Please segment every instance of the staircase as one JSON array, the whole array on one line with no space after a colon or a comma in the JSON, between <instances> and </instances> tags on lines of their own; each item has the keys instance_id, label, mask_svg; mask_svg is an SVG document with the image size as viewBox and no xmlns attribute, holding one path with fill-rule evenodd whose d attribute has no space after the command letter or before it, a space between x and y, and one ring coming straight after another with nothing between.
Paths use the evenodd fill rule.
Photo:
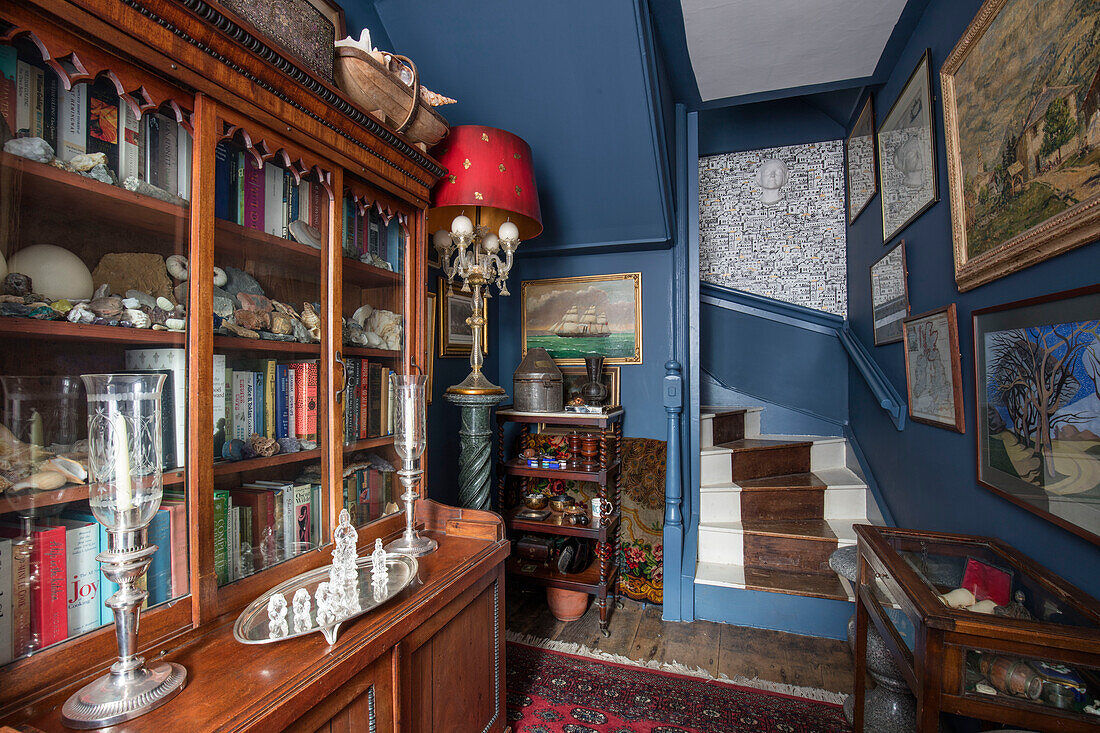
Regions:
<instances>
[{"instance_id":1,"label":"staircase","mask_svg":"<svg viewBox=\"0 0 1100 733\"><path fill-rule=\"evenodd\" d=\"M854 523L883 523L845 437L760 435L761 408L704 408L700 423L701 467L700 515L695 581L699 617L713 620L842 638L854 598L851 586L828 567L828 557L836 548L855 543Z\"/></svg>"}]
</instances>

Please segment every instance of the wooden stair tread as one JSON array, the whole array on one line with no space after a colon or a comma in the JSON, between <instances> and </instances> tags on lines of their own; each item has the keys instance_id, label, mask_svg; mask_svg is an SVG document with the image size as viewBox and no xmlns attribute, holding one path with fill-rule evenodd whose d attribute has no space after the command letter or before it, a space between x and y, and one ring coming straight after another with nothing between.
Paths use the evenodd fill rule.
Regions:
<instances>
[{"instance_id":1,"label":"wooden stair tread","mask_svg":"<svg viewBox=\"0 0 1100 733\"><path fill-rule=\"evenodd\" d=\"M846 592L835 573L809 573L786 570L745 567L745 587L749 589L795 595L811 596L835 600L847 601L848 597Z\"/></svg>"},{"instance_id":2,"label":"wooden stair tread","mask_svg":"<svg viewBox=\"0 0 1100 733\"><path fill-rule=\"evenodd\" d=\"M738 486L744 491L761 490L775 490L790 489L794 490L819 489L824 489L828 486L813 473L798 473L743 480L738 482Z\"/></svg>"},{"instance_id":3,"label":"wooden stair tread","mask_svg":"<svg viewBox=\"0 0 1100 733\"><path fill-rule=\"evenodd\" d=\"M742 521L742 528L745 534L762 535L776 537L818 540L831 542L835 544L838 539L828 523L822 519L747 519Z\"/></svg>"},{"instance_id":4,"label":"wooden stair tread","mask_svg":"<svg viewBox=\"0 0 1100 733\"><path fill-rule=\"evenodd\" d=\"M716 447L727 448L735 453L742 452L755 451L799 447L808 447L812 446L812 441L792 441L768 439L748 438L741 439L718 444Z\"/></svg>"}]
</instances>

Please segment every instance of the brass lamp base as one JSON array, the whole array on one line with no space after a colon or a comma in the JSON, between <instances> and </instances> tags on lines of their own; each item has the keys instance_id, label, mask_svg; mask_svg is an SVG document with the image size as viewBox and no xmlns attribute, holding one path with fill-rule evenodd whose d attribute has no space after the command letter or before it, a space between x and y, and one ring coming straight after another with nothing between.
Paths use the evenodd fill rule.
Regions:
<instances>
[{"instance_id":1,"label":"brass lamp base","mask_svg":"<svg viewBox=\"0 0 1100 733\"><path fill-rule=\"evenodd\" d=\"M501 387L493 384L485 378L481 371L473 371L459 384L450 386L446 391L449 394L476 395L501 395L505 394L505 390Z\"/></svg>"}]
</instances>

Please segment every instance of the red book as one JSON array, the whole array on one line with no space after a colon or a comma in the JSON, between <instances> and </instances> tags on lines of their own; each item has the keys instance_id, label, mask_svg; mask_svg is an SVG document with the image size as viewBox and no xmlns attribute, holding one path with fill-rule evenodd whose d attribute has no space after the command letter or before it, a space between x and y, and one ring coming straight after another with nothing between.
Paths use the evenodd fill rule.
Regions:
<instances>
[{"instance_id":1,"label":"red book","mask_svg":"<svg viewBox=\"0 0 1100 733\"><path fill-rule=\"evenodd\" d=\"M38 641L37 648L44 648L67 638L68 633L67 616L66 571L66 530L64 526L50 527L36 527L33 536L33 547L31 555L31 573L38 579L31 587L31 628Z\"/></svg>"},{"instance_id":2,"label":"red book","mask_svg":"<svg viewBox=\"0 0 1100 733\"><path fill-rule=\"evenodd\" d=\"M254 160L246 155L246 161L244 177L244 225L248 228L263 231L265 222L265 177L263 167L256 167Z\"/></svg>"},{"instance_id":3,"label":"red book","mask_svg":"<svg viewBox=\"0 0 1100 733\"><path fill-rule=\"evenodd\" d=\"M274 563L276 556L276 542L283 542L283 537L275 538L276 523L274 494L271 490L247 487L243 487L229 491L233 506L246 506L251 508L252 533L254 553L254 566L258 569Z\"/></svg>"},{"instance_id":4,"label":"red book","mask_svg":"<svg viewBox=\"0 0 1100 733\"><path fill-rule=\"evenodd\" d=\"M311 226L320 229L322 228L323 205L323 189L320 183L315 182L311 182L310 189L309 214L309 222Z\"/></svg>"},{"instance_id":5,"label":"red book","mask_svg":"<svg viewBox=\"0 0 1100 733\"><path fill-rule=\"evenodd\" d=\"M360 393L359 406L360 410L359 421L359 439L366 439L369 435L369 370L370 366L368 361L364 359L361 364L360 373L361 374L359 387Z\"/></svg>"},{"instance_id":6,"label":"red book","mask_svg":"<svg viewBox=\"0 0 1100 733\"><path fill-rule=\"evenodd\" d=\"M177 598L189 594L188 532L186 514L186 506L182 501L172 500L164 500L161 506L169 512L169 517L171 552L171 598Z\"/></svg>"},{"instance_id":7,"label":"red book","mask_svg":"<svg viewBox=\"0 0 1100 733\"><path fill-rule=\"evenodd\" d=\"M318 366L316 362L302 362L291 365L295 370L295 386L296 432L299 439L317 440L317 396Z\"/></svg>"}]
</instances>

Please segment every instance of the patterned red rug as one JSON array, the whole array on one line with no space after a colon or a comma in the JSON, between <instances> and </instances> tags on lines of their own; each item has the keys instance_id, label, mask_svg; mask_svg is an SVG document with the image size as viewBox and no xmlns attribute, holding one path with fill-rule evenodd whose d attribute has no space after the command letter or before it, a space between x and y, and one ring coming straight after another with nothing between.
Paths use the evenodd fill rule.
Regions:
<instances>
[{"instance_id":1,"label":"patterned red rug","mask_svg":"<svg viewBox=\"0 0 1100 733\"><path fill-rule=\"evenodd\" d=\"M747 688L727 683L595 660L508 642L507 649L507 693L508 719L515 733L724 733L756 731L791 733L848 733L850 729L839 706Z\"/></svg>"}]
</instances>

